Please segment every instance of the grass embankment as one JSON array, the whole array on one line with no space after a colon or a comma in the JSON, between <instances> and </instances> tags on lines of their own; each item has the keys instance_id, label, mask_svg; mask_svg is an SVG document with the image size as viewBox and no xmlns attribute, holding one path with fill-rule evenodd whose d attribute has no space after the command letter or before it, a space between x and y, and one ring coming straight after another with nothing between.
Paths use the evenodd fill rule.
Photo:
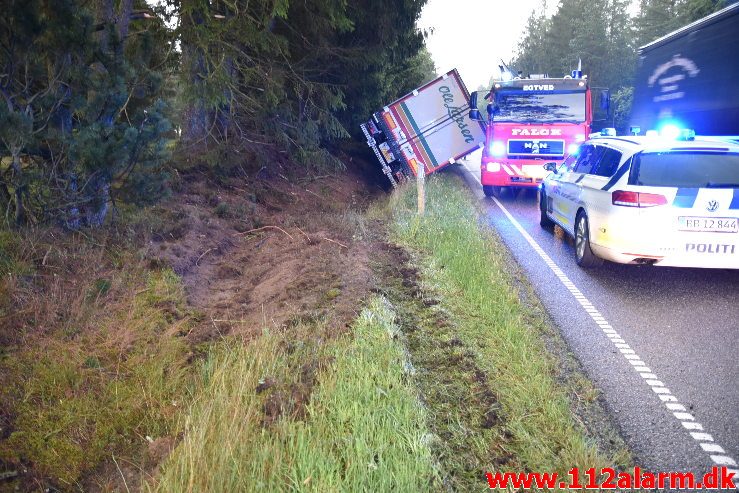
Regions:
<instances>
[{"instance_id":1,"label":"grass embankment","mask_svg":"<svg viewBox=\"0 0 739 493\"><path fill-rule=\"evenodd\" d=\"M482 471L557 471L564 474L572 467L601 467L628 463L629 455L618 448L612 457L601 453L572 413L570 398L594 401L598 392L579 375L565 379L559 368L559 362L547 351L545 339L551 338L544 320L521 300L505 255L505 248L492 233L480 225L479 214L467 189L454 176L442 175L429 180L427 187L427 213L420 219L415 212L415 186L393 198L388 208L393 219L392 235L397 242L417 253L413 257L419 272L404 266L397 281L389 284L387 289L401 316L401 325L407 336L413 363L419 370L417 378L428 407L429 426L440 439L432 442L447 483L460 490L481 488ZM409 296L407 288L415 283L417 292Z\"/></svg>"},{"instance_id":2,"label":"grass embankment","mask_svg":"<svg viewBox=\"0 0 739 493\"><path fill-rule=\"evenodd\" d=\"M310 335L316 332L316 326L304 325L285 334L266 333L250 344L226 344L212 354L202 368L203 386L187 420L184 440L167 463L156 489L163 492L198 491L306 491L329 492L358 491L431 491L439 487L426 435L425 415L406 373L406 358L399 342L392 309L383 298L374 298L353 325L351 332L331 341L320 341ZM287 397L306 388L306 376L316 367L315 386L302 407L285 405L301 400Z\"/></svg>"},{"instance_id":3,"label":"grass embankment","mask_svg":"<svg viewBox=\"0 0 739 493\"><path fill-rule=\"evenodd\" d=\"M556 360L545 350L546 325L520 300L499 242L478 223L478 214L466 190L451 177L429 179L427 216L419 219L414 213L415 197L411 187L393 195L387 208L374 210L368 220L354 215L341 226L357 230L376 255L379 295L370 300L348 331L330 326L326 313L336 287L328 290L319 310L297 312L287 324L240 338L231 336L194 346L185 336L205 317L188 306L180 279L169 269L141 261L134 247L119 238L71 236L63 245L57 237L1 236L0 333L6 346L0 354L0 420L0 465L4 471L33 470L22 478L24 491L51 484L62 490L244 491L479 491L486 487L484 471L555 471L620 464L627 458L604 456L589 439L571 412L571 396L592 402L598 394L583 380L563 379ZM378 222L389 224L393 241L416 253L409 257L403 249L365 238ZM178 220L162 220L148 235L177 238ZM146 216L136 224L148 224L158 218ZM174 444L174 452L161 464Z\"/></svg>"},{"instance_id":4,"label":"grass embankment","mask_svg":"<svg viewBox=\"0 0 739 493\"><path fill-rule=\"evenodd\" d=\"M184 404L190 380L187 370L192 349L182 340L196 317L186 304L180 279L168 268L150 268L131 251L125 238L108 230L93 237L30 231L23 232L0 232L0 335L2 342L0 353L0 464L7 478L0 486L13 486L7 481L17 476L23 481L22 490L37 489L50 484L62 490L105 489L121 480L138 483L152 464L146 453L148 442L175 434L176 415ZM112 461L117 467L111 471L99 466Z\"/></svg>"},{"instance_id":5,"label":"grass embankment","mask_svg":"<svg viewBox=\"0 0 739 493\"><path fill-rule=\"evenodd\" d=\"M324 337L320 320L302 320L285 332L266 332L249 344L227 343L211 354L202 369L202 384L187 419L183 441L165 466L160 480L151 487L160 491L432 491L444 488L456 491L478 491L486 488L485 471L557 471L564 474L572 467L601 467L622 464L629 457L603 455L573 416L568 393L593 401L598 394L582 379L565 385L556 360L545 350L545 325L519 298L500 245L478 222L478 214L466 191L449 176L430 180L428 214L420 220L415 214L413 190L407 189L393 196L387 209L373 211L371 218L390 220L393 239L416 253L417 270L401 249L380 257L377 267L380 284L395 311L381 298L374 298L348 332L338 337ZM417 397L419 389L424 405L420 406Z\"/></svg>"}]
</instances>

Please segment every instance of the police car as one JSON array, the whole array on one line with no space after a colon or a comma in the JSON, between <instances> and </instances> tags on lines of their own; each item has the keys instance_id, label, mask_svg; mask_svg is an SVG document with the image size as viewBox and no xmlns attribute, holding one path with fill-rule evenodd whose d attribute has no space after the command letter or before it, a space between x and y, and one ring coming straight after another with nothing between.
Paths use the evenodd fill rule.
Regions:
<instances>
[{"instance_id":1,"label":"police car","mask_svg":"<svg viewBox=\"0 0 739 493\"><path fill-rule=\"evenodd\" d=\"M567 157L562 164L549 163L544 166L550 173L542 183L539 200L541 226L549 229L556 223L575 239L576 262L583 267L598 267L605 260L620 263L666 266L703 267L739 269L739 143L730 139L695 137L692 131L674 131L670 134L619 137L612 131L584 142L577 153Z\"/></svg>"}]
</instances>

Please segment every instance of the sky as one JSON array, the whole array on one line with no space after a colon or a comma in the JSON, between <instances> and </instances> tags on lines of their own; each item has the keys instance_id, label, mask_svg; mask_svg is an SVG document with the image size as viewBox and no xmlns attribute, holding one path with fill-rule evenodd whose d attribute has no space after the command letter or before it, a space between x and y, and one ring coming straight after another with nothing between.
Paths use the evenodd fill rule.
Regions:
<instances>
[{"instance_id":1,"label":"sky","mask_svg":"<svg viewBox=\"0 0 739 493\"><path fill-rule=\"evenodd\" d=\"M418 24L419 28L426 30L433 27L433 32L426 42L439 74L447 72L453 68L457 68L469 91L476 90L480 85L487 86L491 75L498 75L498 65L501 60L508 62L514 57L517 46L522 38L528 17L534 8L540 10L544 2L540 0L429 0L422 12ZM548 0L547 16L551 16L556 12L558 0ZM633 0L632 14L637 2Z\"/></svg>"},{"instance_id":2,"label":"sky","mask_svg":"<svg viewBox=\"0 0 739 493\"><path fill-rule=\"evenodd\" d=\"M527 19L534 8L541 9L542 0L429 0L422 12L418 24L419 28L426 30L433 27L433 32L427 40L426 44L436 65L437 73L444 73L456 67L469 90L475 90L481 85L486 86L491 76L498 73L498 65L502 59L507 62L514 57L516 48L522 37ZM556 10L556 2L550 0L547 15L552 15Z\"/></svg>"}]
</instances>

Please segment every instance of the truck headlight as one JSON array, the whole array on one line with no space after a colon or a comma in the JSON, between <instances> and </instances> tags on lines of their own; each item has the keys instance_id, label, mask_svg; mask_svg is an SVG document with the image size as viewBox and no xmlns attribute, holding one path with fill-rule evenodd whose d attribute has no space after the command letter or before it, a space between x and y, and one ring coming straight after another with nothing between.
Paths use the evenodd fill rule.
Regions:
<instances>
[{"instance_id":1,"label":"truck headlight","mask_svg":"<svg viewBox=\"0 0 739 493\"><path fill-rule=\"evenodd\" d=\"M505 146L503 142L499 141L493 141L490 145L489 149L490 155L497 157L502 157L505 153Z\"/></svg>"},{"instance_id":2,"label":"truck headlight","mask_svg":"<svg viewBox=\"0 0 739 493\"><path fill-rule=\"evenodd\" d=\"M487 163L486 167L487 171L487 172L496 173L500 171L501 167L500 163Z\"/></svg>"}]
</instances>

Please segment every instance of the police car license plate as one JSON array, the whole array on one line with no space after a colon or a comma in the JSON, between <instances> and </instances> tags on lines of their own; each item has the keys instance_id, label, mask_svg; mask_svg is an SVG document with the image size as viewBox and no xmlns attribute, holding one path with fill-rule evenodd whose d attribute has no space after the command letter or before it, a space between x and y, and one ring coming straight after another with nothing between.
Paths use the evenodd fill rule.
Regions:
<instances>
[{"instance_id":1,"label":"police car license plate","mask_svg":"<svg viewBox=\"0 0 739 493\"><path fill-rule=\"evenodd\" d=\"M680 231L711 232L737 233L739 230L739 220L736 218L714 217L678 216Z\"/></svg>"}]
</instances>

